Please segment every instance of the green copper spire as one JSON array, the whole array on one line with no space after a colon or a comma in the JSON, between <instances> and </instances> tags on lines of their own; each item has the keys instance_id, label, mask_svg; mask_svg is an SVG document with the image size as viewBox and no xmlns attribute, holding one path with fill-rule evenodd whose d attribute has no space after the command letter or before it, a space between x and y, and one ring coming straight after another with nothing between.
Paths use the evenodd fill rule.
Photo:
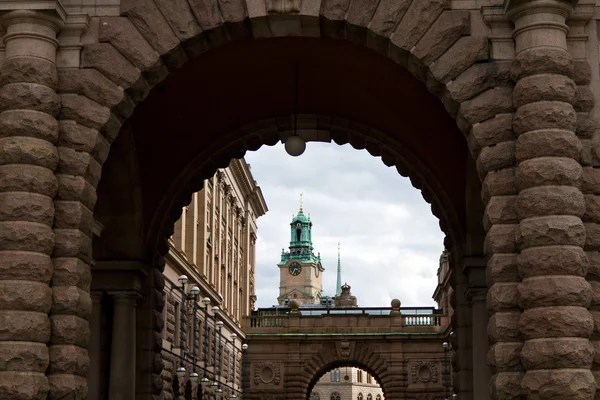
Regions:
<instances>
[{"instance_id":1,"label":"green copper spire","mask_svg":"<svg viewBox=\"0 0 600 400\"><path fill-rule=\"evenodd\" d=\"M336 296L340 296L342 292L342 284L341 271L340 250L340 244L338 241L338 251L337 272L336 292Z\"/></svg>"},{"instance_id":2,"label":"green copper spire","mask_svg":"<svg viewBox=\"0 0 600 400\"><path fill-rule=\"evenodd\" d=\"M316 263L320 261L320 257L313 255L312 233L312 223L309 218L303 213L302 197L301 193L300 202L300 207L297 215L293 216L290 225L290 242L289 251L282 254L281 264L293 259L298 259L304 261Z\"/></svg>"}]
</instances>

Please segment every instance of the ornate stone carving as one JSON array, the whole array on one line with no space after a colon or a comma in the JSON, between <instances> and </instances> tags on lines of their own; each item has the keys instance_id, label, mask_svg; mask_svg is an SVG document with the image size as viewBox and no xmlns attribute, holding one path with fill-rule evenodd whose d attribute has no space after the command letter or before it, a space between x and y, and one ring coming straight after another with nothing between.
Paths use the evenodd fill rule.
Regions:
<instances>
[{"instance_id":1,"label":"ornate stone carving","mask_svg":"<svg viewBox=\"0 0 600 400\"><path fill-rule=\"evenodd\" d=\"M271 14L279 14L298 13L300 12L301 0L267 0L267 12Z\"/></svg>"},{"instance_id":2,"label":"ornate stone carving","mask_svg":"<svg viewBox=\"0 0 600 400\"><path fill-rule=\"evenodd\" d=\"M340 344L340 354L342 358L349 358L350 354L350 342L347 340L343 340Z\"/></svg>"},{"instance_id":3,"label":"ornate stone carving","mask_svg":"<svg viewBox=\"0 0 600 400\"><path fill-rule=\"evenodd\" d=\"M279 364L275 364L270 362L264 362L256 365L254 369L254 384L268 384L279 385L281 381L281 377L280 368Z\"/></svg>"},{"instance_id":4,"label":"ornate stone carving","mask_svg":"<svg viewBox=\"0 0 600 400\"><path fill-rule=\"evenodd\" d=\"M438 367L436 363L428 361L418 361L412 365L411 370L412 383L437 383L439 379L438 376Z\"/></svg>"}]
</instances>

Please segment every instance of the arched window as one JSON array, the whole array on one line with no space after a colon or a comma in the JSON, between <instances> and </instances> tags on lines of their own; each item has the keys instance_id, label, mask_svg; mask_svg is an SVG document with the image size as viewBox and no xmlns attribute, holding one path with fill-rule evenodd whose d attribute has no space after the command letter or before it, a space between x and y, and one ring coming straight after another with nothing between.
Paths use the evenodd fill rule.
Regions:
<instances>
[{"instance_id":1,"label":"arched window","mask_svg":"<svg viewBox=\"0 0 600 400\"><path fill-rule=\"evenodd\" d=\"M376 400L381 400L382 398L380 394L377 394L376 396Z\"/></svg>"},{"instance_id":2,"label":"arched window","mask_svg":"<svg viewBox=\"0 0 600 400\"><path fill-rule=\"evenodd\" d=\"M335 369L330 372L330 378L331 382L340 382L340 371L339 369Z\"/></svg>"},{"instance_id":3,"label":"arched window","mask_svg":"<svg viewBox=\"0 0 600 400\"><path fill-rule=\"evenodd\" d=\"M367 396L367 400L372 400L372 395L370 392Z\"/></svg>"},{"instance_id":4,"label":"arched window","mask_svg":"<svg viewBox=\"0 0 600 400\"><path fill-rule=\"evenodd\" d=\"M359 393L357 399L358 400L363 400L363 394L361 393Z\"/></svg>"},{"instance_id":5,"label":"arched window","mask_svg":"<svg viewBox=\"0 0 600 400\"><path fill-rule=\"evenodd\" d=\"M313 392L310 397L310 400L320 400L320 396L318 392Z\"/></svg>"},{"instance_id":6,"label":"arched window","mask_svg":"<svg viewBox=\"0 0 600 400\"><path fill-rule=\"evenodd\" d=\"M330 400L341 400L341 397L339 393L337 392L332 392L330 396Z\"/></svg>"},{"instance_id":7,"label":"arched window","mask_svg":"<svg viewBox=\"0 0 600 400\"><path fill-rule=\"evenodd\" d=\"M297 229L296 231L296 235L297 241L301 241L301 229Z\"/></svg>"}]
</instances>

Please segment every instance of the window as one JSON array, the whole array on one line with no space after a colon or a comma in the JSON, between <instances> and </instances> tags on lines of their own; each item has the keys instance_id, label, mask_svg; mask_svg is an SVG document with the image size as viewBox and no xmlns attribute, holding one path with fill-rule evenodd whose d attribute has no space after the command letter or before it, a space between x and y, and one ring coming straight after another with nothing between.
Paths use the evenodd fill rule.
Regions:
<instances>
[{"instance_id":1,"label":"window","mask_svg":"<svg viewBox=\"0 0 600 400\"><path fill-rule=\"evenodd\" d=\"M330 372L330 378L331 382L340 382L340 371L339 369L335 369Z\"/></svg>"},{"instance_id":2,"label":"window","mask_svg":"<svg viewBox=\"0 0 600 400\"><path fill-rule=\"evenodd\" d=\"M377 394L376 396L376 400L381 400L382 398L380 394Z\"/></svg>"},{"instance_id":3,"label":"window","mask_svg":"<svg viewBox=\"0 0 600 400\"><path fill-rule=\"evenodd\" d=\"M357 372L357 381L358 383L362 383L363 379L363 371L359 370ZM360 399L358 400L362 400L362 394L358 394L360 395Z\"/></svg>"},{"instance_id":4,"label":"window","mask_svg":"<svg viewBox=\"0 0 600 400\"><path fill-rule=\"evenodd\" d=\"M372 382L371 376L368 372L367 374L367 376L366 380L368 384L371 384Z\"/></svg>"},{"instance_id":5,"label":"window","mask_svg":"<svg viewBox=\"0 0 600 400\"><path fill-rule=\"evenodd\" d=\"M372 394L369 393L367 396L367 400L372 400Z\"/></svg>"},{"instance_id":6,"label":"window","mask_svg":"<svg viewBox=\"0 0 600 400\"><path fill-rule=\"evenodd\" d=\"M297 241L301 241L301 229L297 229L296 232L296 239Z\"/></svg>"},{"instance_id":7,"label":"window","mask_svg":"<svg viewBox=\"0 0 600 400\"><path fill-rule=\"evenodd\" d=\"M330 396L330 400L341 400L341 397L339 393L337 392L332 392Z\"/></svg>"},{"instance_id":8,"label":"window","mask_svg":"<svg viewBox=\"0 0 600 400\"><path fill-rule=\"evenodd\" d=\"M313 392L310 397L310 400L320 400L320 396L318 392Z\"/></svg>"},{"instance_id":9,"label":"window","mask_svg":"<svg viewBox=\"0 0 600 400\"><path fill-rule=\"evenodd\" d=\"M363 400L363 394L361 393L359 393L357 399L358 400Z\"/></svg>"}]
</instances>

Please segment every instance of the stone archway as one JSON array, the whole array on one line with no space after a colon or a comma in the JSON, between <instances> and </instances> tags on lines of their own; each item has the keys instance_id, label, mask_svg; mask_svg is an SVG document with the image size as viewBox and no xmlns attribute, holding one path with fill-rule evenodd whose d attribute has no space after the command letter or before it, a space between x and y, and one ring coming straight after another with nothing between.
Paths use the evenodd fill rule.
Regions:
<instances>
[{"instance_id":1,"label":"stone archway","mask_svg":"<svg viewBox=\"0 0 600 400\"><path fill-rule=\"evenodd\" d=\"M102 167L123 124L156 85L190 60L232 41L271 36L299 35L344 39L382 53L415 75L438 98L466 136L482 182L485 216L487 268L491 288L488 305L492 315L488 329L493 345L489 355L496 374L492 382L494 398L541 397L591 399L596 388L591 370L594 350L588 339L595 329L590 311L591 289L585 279L589 266L588 257L597 260L595 195L598 186L592 159L591 138L595 130L589 68L585 61L575 73L567 48L566 21L577 1L508 1L508 18L515 23L516 56L511 76L517 83L514 90L500 64L486 61L487 37L470 36L470 13L446 8L443 0L387 2L329 1L318 2L240 1L182 2L183 7L170 8L171 2L122 1L121 17L94 18L80 66L76 46L62 45L57 70L56 34L76 39L88 22L84 16L68 16L58 1L17 10L3 5L6 49L0 93L2 144L1 261L1 318L6 331L0 344L7 366L0 379L0 393L10 397L39 398L69 396L83 399L86 395L88 320L91 307L89 291L93 213ZM151 383L161 367L151 359L156 315L149 319L143 357L154 367L147 369L147 396L158 389ZM150 268L149 295L144 306L152 316L162 309L160 270ZM173 216L196 184L192 183L162 208ZM156 224L156 266L160 267L161 241L171 229L167 220ZM226 153L211 161L213 170L226 160ZM240 153L233 147L227 158ZM244 143L240 151L253 147ZM550 293L544 287L558 288Z\"/></svg>"}]
</instances>

